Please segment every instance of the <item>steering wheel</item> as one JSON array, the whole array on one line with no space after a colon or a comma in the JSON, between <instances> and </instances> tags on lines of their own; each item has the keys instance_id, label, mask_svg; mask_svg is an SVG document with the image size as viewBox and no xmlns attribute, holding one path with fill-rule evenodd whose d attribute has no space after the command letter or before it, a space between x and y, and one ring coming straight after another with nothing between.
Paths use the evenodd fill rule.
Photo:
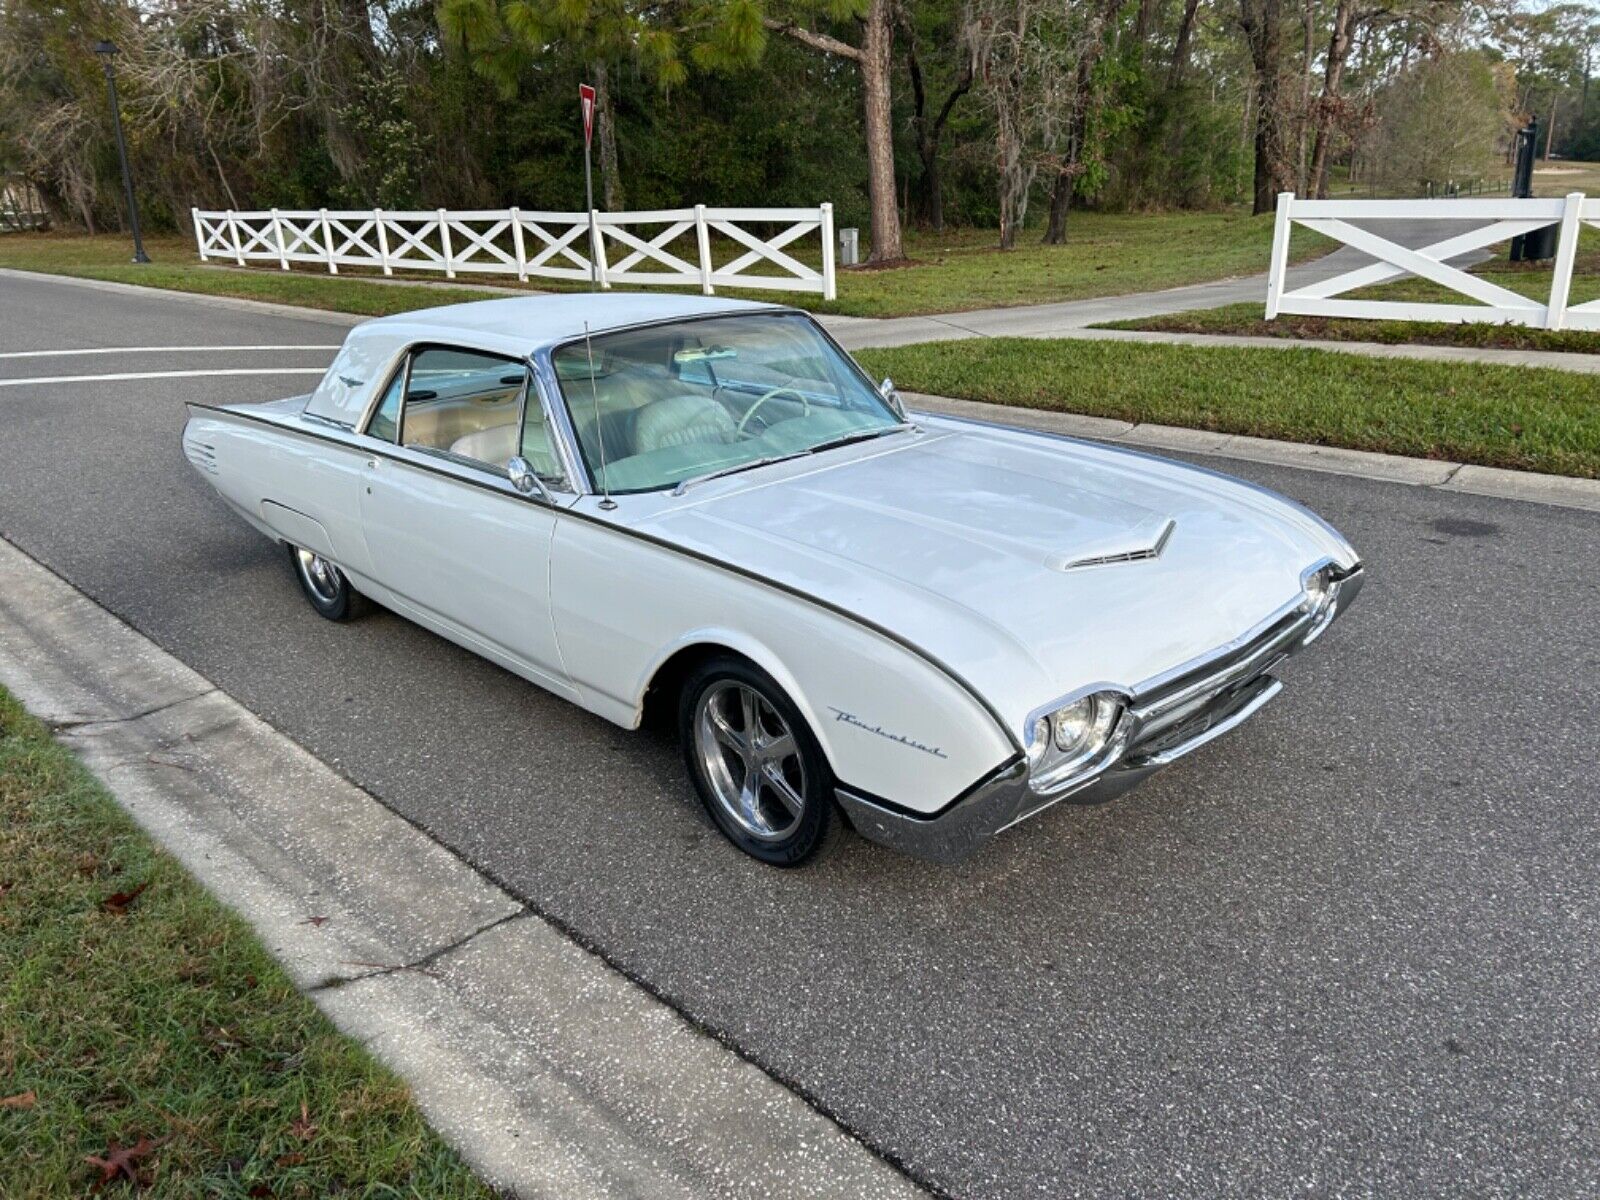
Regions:
<instances>
[{"instance_id":1,"label":"steering wheel","mask_svg":"<svg viewBox=\"0 0 1600 1200\"><path fill-rule=\"evenodd\" d=\"M809 401L805 395L789 385L779 385L762 394L749 408L737 424L735 434L739 437L743 436L747 425L759 409L770 399L784 392L800 400L802 407L802 416L809 416Z\"/></svg>"}]
</instances>

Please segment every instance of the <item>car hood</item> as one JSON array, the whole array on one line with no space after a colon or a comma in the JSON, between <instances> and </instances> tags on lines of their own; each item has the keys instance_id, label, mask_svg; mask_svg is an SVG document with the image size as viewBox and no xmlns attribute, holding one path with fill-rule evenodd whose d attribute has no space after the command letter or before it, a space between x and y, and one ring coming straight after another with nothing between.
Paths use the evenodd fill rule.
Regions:
<instances>
[{"instance_id":1,"label":"car hood","mask_svg":"<svg viewBox=\"0 0 1600 1200\"><path fill-rule=\"evenodd\" d=\"M1244 483L1175 462L1070 440L929 419L923 431L793 464L728 479L726 490L652 517L650 531L838 606L909 640L977 686L1018 731L1027 712L1078 687L1104 683L1130 688L1219 647L1249 631L1301 594L1300 573L1324 557L1354 565L1354 552L1331 528L1293 503Z\"/></svg>"}]
</instances>

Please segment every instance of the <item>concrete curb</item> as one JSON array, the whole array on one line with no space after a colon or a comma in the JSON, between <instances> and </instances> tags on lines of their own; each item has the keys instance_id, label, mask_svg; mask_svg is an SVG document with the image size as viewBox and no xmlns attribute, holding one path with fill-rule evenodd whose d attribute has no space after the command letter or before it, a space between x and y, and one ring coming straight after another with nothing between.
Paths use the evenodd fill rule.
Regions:
<instances>
[{"instance_id":1,"label":"concrete curb","mask_svg":"<svg viewBox=\"0 0 1600 1200\"><path fill-rule=\"evenodd\" d=\"M908 1198L922 1194L914 1184L819 1111L572 940L522 903L9 543L0 538L0 681L72 748L146 830L214 894L245 917L295 980L345 1033L359 1040L405 1079L428 1119L488 1183L522 1197L795 1197Z\"/></svg>"},{"instance_id":2,"label":"concrete curb","mask_svg":"<svg viewBox=\"0 0 1600 1200\"><path fill-rule=\"evenodd\" d=\"M1494 468L1150 424L1137 424L1095 417L906 392L908 405L928 412L1149 449L1218 456L1540 504L1600 511L1600 481Z\"/></svg>"}]
</instances>

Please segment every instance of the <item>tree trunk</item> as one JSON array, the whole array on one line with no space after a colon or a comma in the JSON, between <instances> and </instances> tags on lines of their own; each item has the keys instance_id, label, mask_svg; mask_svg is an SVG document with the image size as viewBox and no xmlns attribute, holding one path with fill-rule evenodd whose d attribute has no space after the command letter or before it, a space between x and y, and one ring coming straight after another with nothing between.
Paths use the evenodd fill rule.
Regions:
<instances>
[{"instance_id":1,"label":"tree trunk","mask_svg":"<svg viewBox=\"0 0 1600 1200\"><path fill-rule=\"evenodd\" d=\"M1314 146L1306 191L1321 199L1327 198L1327 169L1335 107L1340 97L1344 67L1350 49L1353 0L1339 0L1327 53L1323 91L1317 113Z\"/></svg>"},{"instance_id":2,"label":"tree trunk","mask_svg":"<svg viewBox=\"0 0 1600 1200\"><path fill-rule=\"evenodd\" d=\"M1041 244L1058 245L1066 241L1066 222L1072 196L1082 166L1084 147L1087 137L1090 108L1094 98L1094 75L1105 46L1107 29L1114 23L1123 0L1107 0L1091 29L1078 62L1074 87L1073 109L1069 123L1067 144L1053 188L1048 222Z\"/></svg>"},{"instance_id":3,"label":"tree trunk","mask_svg":"<svg viewBox=\"0 0 1600 1200\"><path fill-rule=\"evenodd\" d=\"M907 56L907 66L913 90L913 123L921 169L919 189L923 214L933 232L943 231L942 175L940 171L939 154L944 130L954 105L971 88L974 76L971 58L966 62L961 75L944 101L939 113L930 122L926 109L927 100L914 31L910 37Z\"/></svg>"},{"instance_id":4,"label":"tree trunk","mask_svg":"<svg viewBox=\"0 0 1600 1200\"><path fill-rule=\"evenodd\" d=\"M1274 211L1278 192L1286 189L1288 181L1286 157L1281 128L1281 57L1282 47L1281 0L1241 0L1240 24L1247 37L1255 76L1255 99L1253 211L1257 215Z\"/></svg>"},{"instance_id":5,"label":"tree trunk","mask_svg":"<svg viewBox=\"0 0 1600 1200\"><path fill-rule=\"evenodd\" d=\"M596 95L595 100L596 116L598 125L603 205L607 211L621 211L625 206L624 193L619 174L615 134L614 108L610 91L607 64L598 60L593 67Z\"/></svg>"},{"instance_id":6,"label":"tree trunk","mask_svg":"<svg viewBox=\"0 0 1600 1200\"><path fill-rule=\"evenodd\" d=\"M1311 88L1312 70L1315 53L1315 0L1305 0L1302 14L1303 54L1300 101L1295 121L1296 134L1295 161L1296 192L1302 196L1308 193L1307 161L1308 139L1311 116Z\"/></svg>"},{"instance_id":7,"label":"tree trunk","mask_svg":"<svg viewBox=\"0 0 1600 1200\"><path fill-rule=\"evenodd\" d=\"M859 48L833 37L765 16L762 24L818 51L855 61L862 81L872 245L868 262L880 263L898 261L904 257L899 213L896 200L891 97L891 73L893 38L893 0L871 0L864 20L863 42Z\"/></svg>"},{"instance_id":8,"label":"tree trunk","mask_svg":"<svg viewBox=\"0 0 1600 1200\"><path fill-rule=\"evenodd\" d=\"M871 253L868 261L875 263L894 262L904 258L900 219L896 202L891 95L891 62L893 39L892 0L870 0L866 17L859 63L863 93L871 231Z\"/></svg>"},{"instance_id":9,"label":"tree trunk","mask_svg":"<svg viewBox=\"0 0 1600 1200\"><path fill-rule=\"evenodd\" d=\"M1168 83L1169 90L1176 90L1181 84L1187 70L1199 0L1186 0L1175 41Z\"/></svg>"}]
</instances>

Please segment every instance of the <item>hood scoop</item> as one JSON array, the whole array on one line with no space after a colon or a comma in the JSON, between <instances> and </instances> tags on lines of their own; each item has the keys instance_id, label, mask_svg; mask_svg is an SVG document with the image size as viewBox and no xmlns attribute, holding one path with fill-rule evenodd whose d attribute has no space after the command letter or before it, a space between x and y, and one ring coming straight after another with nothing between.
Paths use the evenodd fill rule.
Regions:
<instances>
[{"instance_id":1,"label":"hood scoop","mask_svg":"<svg viewBox=\"0 0 1600 1200\"><path fill-rule=\"evenodd\" d=\"M1176 520L1153 517L1128 532L1090 547L1082 547L1072 552L1052 555L1045 562L1049 568L1065 572L1094 567L1123 564L1159 558L1176 528Z\"/></svg>"}]
</instances>

